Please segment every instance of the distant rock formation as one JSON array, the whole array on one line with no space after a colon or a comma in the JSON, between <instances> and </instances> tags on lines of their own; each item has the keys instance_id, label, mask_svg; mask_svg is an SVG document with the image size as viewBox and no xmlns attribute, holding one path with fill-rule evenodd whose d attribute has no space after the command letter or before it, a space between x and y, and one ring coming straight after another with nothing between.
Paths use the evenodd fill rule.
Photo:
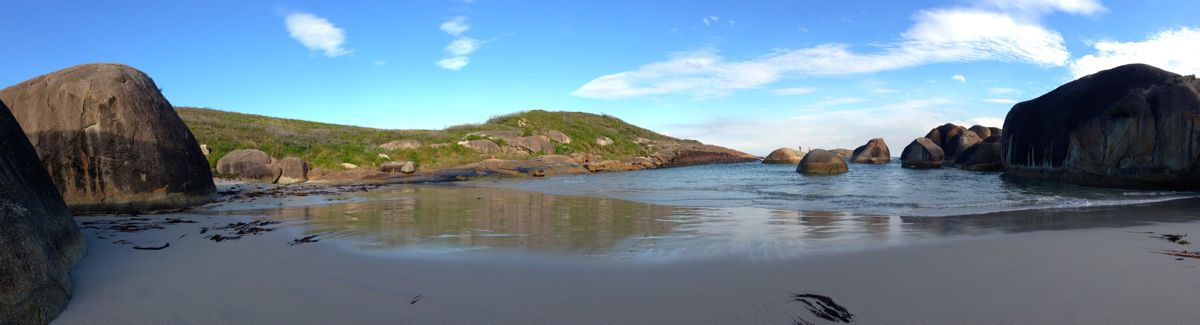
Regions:
<instances>
[{"instance_id":1,"label":"distant rock formation","mask_svg":"<svg viewBox=\"0 0 1200 325\"><path fill-rule=\"evenodd\" d=\"M0 90L0 97L9 107L38 153L44 166L71 210L82 213L101 212L132 212L178 208L205 203L216 199L216 191L207 161L194 137L152 80L144 73L128 66L116 64L87 64L68 68L37 77Z\"/></svg>"},{"instance_id":2,"label":"distant rock formation","mask_svg":"<svg viewBox=\"0 0 1200 325\"><path fill-rule=\"evenodd\" d=\"M942 146L946 159L949 160L954 159L959 153L963 152L982 141L982 138L974 132L969 130L963 132L949 141L946 146Z\"/></svg>"},{"instance_id":3,"label":"distant rock formation","mask_svg":"<svg viewBox=\"0 0 1200 325\"><path fill-rule=\"evenodd\" d=\"M985 139L991 136L992 134L991 128L985 127L981 125L974 125L967 130L974 133L981 139Z\"/></svg>"},{"instance_id":4,"label":"distant rock formation","mask_svg":"<svg viewBox=\"0 0 1200 325\"><path fill-rule=\"evenodd\" d=\"M384 172L395 173L412 173L416 171L415 164L413 161L399 160L397 161L386 162L380 165L380 171Z\"/></svg>"},{"instance_id":5,"label":"distant rock formation","mask_svg":"<svg viewBox=\"0 0 1200 325\"><path fill-rule=\"evenodd\" d=\"M797 173L810 174L821 174L828 175L844 173L848 171L848 167L846 161L841 157L830 151L819 149L814 149L806 154L803 159L799 162L797 169Z\"/></svg>"},{"instance_id":6,"label":"distant rock formation","mask_svg":"<svg viewBox=\"0 0 1200 325\"><path fill-rule=\"evenodd\" d=\"M853 151L849 149L842 148L838 148L836 149L832 149L828 150L843 159L847 159L851 157L853 155Z\"/></svg>"},{"instance_id":7,"label":"distant rock formation","mask_svg":"<svg viewBox=\"0 0 1200 325\"><path fill-rule=\"evenodd\" d=\"M1073 81L1035 99L1015 105L1006 118L1002 136L1002 155L1006 175L1060 181L1093 186L1153 189L1200 189L1200 82L1193 76L1183 76L1143 64L1130 64L1099 72Z\"/></svg>"},{"instance_id":8,"label":"distant rock formation","mask_svg":"<svg viewBox=\"0 0 1200 325\"><path fill-rule=\"evenodd\" d=\"M962 152L956 157L955 164L961 169L973 171L997 171L1002 169L1002 166L1000 136L992 136Z\"/></svg>"},{"instance_id":9,"label":"distant rock formation","mask_svg":"<svg viewBox=\"0 0 1200 325\"><path fill-rule=\"evenodd\" d=\"M545 132L545 136L550 139L549 140L560 143L567 144L571 143L571 138L565 134L559 131L555 130L549 130Z\"/></svg>"},{"instance_id":10,"label":"distant rock formation","mask_svg":"<svg viewBox=\"0 0 1200 325\"><path fill-rule=\"evenodd\" d=\"M955 138L967 131L966 128L951 123L947 123L930 130L925 137L931 140L936 145L944 151L942 152L948 156L951 154L945 152L950 146Z\"/></svg>"},{"instance_id":11,"label":"distant rock formation","mask_svg":"<svg viewBox=\"0 0 1200 325\"><path fill-rule=\"evenodd\" d=\"M883 138L875 138L870 140L865 144L855 149L851 155L850 162L855 163L885 164L890 162L890 151L886 143Z\"/></svg>"},{"instance_id":12,"label":"distant rock formation","mask_svg":"<svg viewBox=\"0 0 1200 325\"><path fill-rule=\"evenodd\" d=\"M942 167L944 160L944 152L933 140L927 137L916 139L905 148L901 155L902 167L920 169L929 169Z\"/></svg>"},{"instance_id":13,"label":"distant rock formation","mask_svg":"<svg viewBox=\"0 0 1200 325\"><path fill-rule=\"evenodd\" d=\"M419 140L410 140L401 140L391 141L381 145L379 147L383 149L388 151L408 149L417 149L422 147L422 142Z\"/></svg>"},{"instance_id":14,"label":"distant rock formation","mask_svg":"<svg viewBox=\"0 0 1200 325\"><path fill-rule=\"evenodd\" d=\"M472 150L482 153L497 153L501 152L501 147L494 142L490 140L482 139L478 139L474 140L468 140L460 141L458 144Z\"/></svg>"},{"instance_id":15,"label":"distant rock formation","mask_svg":"<svg viewBox=\"0 0 1200 325\"><path fill-rule=\"evenodd\" d=\"M71 295L72 284L68 272L85 253L85 243L59 191L44 168L34 147L28 140L17 121L4 104L0 101L0 324L46 324L55 318L65 307Z\"/></svg>"},{"instance_id":16,"label":"distant rock formation","mask_svg":"<svg viewBox=\"0 0 1200 325\"><path fill-rule=\"evenodd\" d=\"M797 164L802 160L805 155L805 153L799 150L790 148L783 147L773 151L763 159L762 164Z\"/></svg>"}]
</instances>

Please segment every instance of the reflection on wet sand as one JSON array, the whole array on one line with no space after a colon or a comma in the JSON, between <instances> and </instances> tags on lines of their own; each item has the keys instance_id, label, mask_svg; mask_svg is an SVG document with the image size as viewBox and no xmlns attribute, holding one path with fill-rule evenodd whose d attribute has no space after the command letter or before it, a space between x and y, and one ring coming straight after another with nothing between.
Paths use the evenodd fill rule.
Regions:
<instances>
[{"instance_id":1,"label":"reflection on wet sand","mask_svg":"<svg viewBox=\"0 0 1200 325\"><path fill-rule=\"evenodd\" d=\"M879 247L963 235L1104 226L1132 226L1155 222L1192 221L1200 214L1194 199L1144 205L1093 209L1017 211L973 216L941 217L911 217L856 215L844 212L814 212L775 210L750 207L699 208L666 206L600 197L563 196L511 189L446 185L386 187L369 193L356 194L354 202L268 209L219 212L228 215L265 215L273 219L301 221L309 234L329 233L328 237L348 238L366 248L446 247L458 250L476 248L509 248L583 255L654 259L659 258L708 256L722 254L746 254L766 257L787 256L829 249L837 250Z\"/></svg>"}]
</instances>

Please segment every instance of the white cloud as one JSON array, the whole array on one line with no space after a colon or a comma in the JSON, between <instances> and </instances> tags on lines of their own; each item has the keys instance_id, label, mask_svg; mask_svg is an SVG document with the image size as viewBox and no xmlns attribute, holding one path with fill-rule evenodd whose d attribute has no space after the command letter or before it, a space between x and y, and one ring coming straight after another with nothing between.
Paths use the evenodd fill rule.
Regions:
<instances>
[{"instance_id":1,"label":"white cloud","mask_svg":"<svg viewBox=\"0 0 1200 325\"><path fill-rule=\"evenodd\" d=\"M979 125L987 127L1002 127L1004 122L1004 118L994 117L975 117L977 118L970 119L970 123L962 123L959 125Z\"/></svg>"},{"instance_id":2,"label":"white cloud","mask_svg":"<svg viewBox=\"0 0 1200 325\"><path fill-rule=\"evenodd\" d=\"M951 77L953 78L951 79L964 83L966 83L966 77L962 75L955 75Z\"/></svg>"},{"instance_id":3,"label":"white cloud","mask_svg":"<svg viewBox=\"0 0 1200 325\"><path fill-rule=\"evenodd\" d=\"M470 30L471 26L467 22L467 18L462 16L454 17L440 25L440 29L444 32L455 37L444 49L448 56L434 63L441 68L453 71L459 71L469 64L470 60L469 55L473 53L480 48L483 43L471 37L463 36L464 33Z\"/></svg>"},{"instance_id":4,"label":"white cloud","mask_svg":"<svg viewBox=\"0 0 1200 325\"><path fill-rule=\"evenodd\" d=\"M914 139L925 135L930 129L949 121L969 119L965 117L955 118L956 114L947 108L954 104L944 98L908 101L872 108L822 111L783 118L760 120L746 120L722 118L700 123L670 125L663 128L678 136L729 147L764 156L775 148L804 146L806 150L810 147L819 148L844 148L853 149L876 137L883 137L894 155L899 155L904 147Z\"/></svg>"},{"instance_id":5,"label":"white cloud","mask_svg":"<svg viewBox=\"0 0 1200 325\"><path fill-rule=\"evenodd\" d=\"M468 31L472 27L466 22L467 18L462 16L452 17L449 21L444 22L440 25L440 29L444 32L452 36L459 36Z\"/></svg>"},{"instance_id":6,"label":"white cloud","mask_svg":"<svg viewBox=\"0 0 1200 325\"><path fill-rule=\"evenodd\" d=\"M844 98L832 98L816 102L812 106L819 107L824 107L844 105L860 103L867 101L863 98L851 97L846 97Z\"/></svg>"},{"instance_id":7,"label":"white cloud","mask_svg":"<svg viewBox=\"0 0 1200 325\"><path fill-rule=\"evenodd\" d=\"M1183 74L1200 74L1200 28L1183 27L1176 29L1163 31L1151 36L1147 39L1139 42L1102 41L1093 43L1096 53L1083 56L1070 64L1073 76L1080 77L1118 66L1131 63L1146 63L1173 72Z\"/></svg>"},{"instance_id":8,"label":"white cloud","mask_svg":"<svg viewBox=\"0 0 1200 325\"><path fill-rule=\"evenodd\" d=\"M1059 11L1072 14L1078 14L1089 15L1105 11L1107 9L1097 0L983 0L979 3L985 6L1004 10L1015 11L1038 14L1043 14L1048 12Z\"/></svg>"},{"instance_id":9,"label":"white cloud","mask_svg":"<svg viewBox=\"0 0 1200 325\"><path fill-rule=\"evenodd\" d=\"M717 22L721 19L717 16L711 15L702 18L703 23L707 26L711 26L712 23Z\"/></svg>"},{"instance_id":10,"label":"white cloud","mask_svg":"<svg viewBox=\"0 0 1200 325\"><path fill-rule=\"evenodd\" d=\"M989 98L984 100L987 101L985 102L1000 104L1014 104L1018 102L1017 100L1005 98Z\"/></svg>"},{"instance_id":11,"label":"white cloud","mask_svg":"<svg viewBox=\"0 0 1200 325\"><path fill-rule=\"evenodd\" d=\"M444 69L455 71L459 71L469 63L469 57L461 56L451 57L440 60L435 63L439 66Z\"/></svg>"},{"instance_id":12,"label":"white cloud","mask_svg":"<svg viewBox=\"0 0 1200 325\"><path fill-rule=\"evenodd\" d=\"M674 54L669 60L644 65L634 70L609 74L593 79L576 90L571 94L582 97L608 99L681 92L690 93L698 98L725 95L738 90L756 88L788 77L862 74L907 68L931 63L985 61L1021 62L1045 66L1065 65L1070 57L1059 34L1032 23L1018 20L1005 14L975 9L940 9L920 11L913 16L915 23L894 42L880 46L880 50L870 53L854 52L849 45L832 43L808 48L779 50L743 61L730 61L709 49Z\"/></svg>"},{"instance_id":13,"label":"white cloud","mask_svg":"<svg viewBox=\"0 0 1200 325\"><path fill-rule=\"evenodd\" d=\"M872 92L877 93L883 94L886 93L895 93L899 92L899 90L884 88L876 88L878 89L873 89Z\"/></svg>"},{"instance_id":14,"label":"white cloud","mask_svg":"<svg viewBox=\"0 0 1200 325\"><path fill-rule=\"evenodd\" d=\"M997 87L993 87L987 91L991 94L998 95L1013 94L1020 93L1020 91L1016 89L1010 88Z\"/></svg>"},{"instance_id":15,"label":"white cloud","mask_svg":"<svg viewBox=\"0 0 1200 325\"><path fill-rule=\"evenodd\" d=\"M311 50L320 51L329 57L335 57L344 55L350 53L350 50L345 49L343 45L345 41L345 33L343 29L337 27L329 21L321 17L306 13L292 13L285 16L285 24L290 36Z\"/></svg>"},{"instance_id":16,"label":"white cloud","mask_svg":"<svg viewBox=\"0 0 1200 325\"><path fill-rule=\"evenodd\" d=\"M819 88L805 87L794 87L792 88L785 88L775 89L771 90L772 93L778 95L794 95L809 94L817 91Z\"/></svg>"}]
</instances>

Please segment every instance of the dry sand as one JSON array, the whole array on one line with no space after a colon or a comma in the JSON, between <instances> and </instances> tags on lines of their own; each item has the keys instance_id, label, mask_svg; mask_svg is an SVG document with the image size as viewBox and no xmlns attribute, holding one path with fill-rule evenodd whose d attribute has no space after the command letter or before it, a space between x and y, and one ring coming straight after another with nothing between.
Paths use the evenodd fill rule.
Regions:
<instances>
[{"instance_id":1,"label":"dry sand","mask_svg":"<svg viewBox=\"0 0 1200 325\"><path fill-rule=\"evenodd\" d=\"M301 236L302 225L284 223L279 230L217 243L199 236L200 228L253 218L176 214L146 217L156 221L174 217L198 222L165 225L163 229L118 235L133 244L112 244L115 238L87 228L89 253L74 271L74 297L56 324L450 324L793 324L798 318L820 324L827 323L790 298L792 294L810 293L828 296L852 313L855 324L1075 324L1200 323L1200 259L1180 260L1158 253L1165 249L1199 249L1200 244L1177 245L1141 232L1200 233L1200 222L1151 223L1097 222L1094 227L950 237L904 245L767 259L736 255L656 263L644 261L567 256L503 250L481 254L460 255L408 250L362 251L346 238L292 246L287 243ZM1178 213L1178 207L1160 205L1086 212L1096 220L1110 220L1128 214ZM1022 212L1014 215L1054 219L1062 213ZM165 242L171 245L163 250L136 250L131 247ZM1002 215L963 218L963 220L1008 220ZM117 218L79 218L80 222Z\"/></svg>"}]
</instances>

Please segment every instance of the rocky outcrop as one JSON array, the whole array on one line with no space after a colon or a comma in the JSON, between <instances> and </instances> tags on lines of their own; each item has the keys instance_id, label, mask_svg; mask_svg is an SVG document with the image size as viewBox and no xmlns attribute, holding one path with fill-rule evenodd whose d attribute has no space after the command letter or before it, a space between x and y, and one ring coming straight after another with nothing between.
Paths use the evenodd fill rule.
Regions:
<instances>
[{"instance_id":1,"label":"rocky outcrop","mask_svg":"<svg viewBox=\"0 0 1200 325\"><path fill-rule=\"evenodd\" d=\"M615 143L611 138L604 136L600 136L602 137L597 137L594 141L597 145L602 146L607 146L612 144Z\"/></svg>"},{"instance_id":2,"label":"rocky outcrop","mask_svg":"<svg viewBox=\"0 0 1200 325\"><path fill-rule=\"evenodd\" d=\"M1015 105L1006 118L1002 136L1002 155L1006 175L1061 181L1093 186L1154 189L1200 189L1200 82L1193 76L1182 76L1143 64L1131 64L1103 71L1073 81L1035 99Z\"/></svg>"},{"instance_id":3,"label":"rocky outcrop","mask_svg":"<svg viewBox=\"0 0 1200 325\"><path fill-rule=\"evenodd\" d=\"M916 139L905 148L901 155L902 167L920 169L929 169L942 167L944 160L944 152L932 139L925 137Z\"/></svg>"},{"instance_id":4,"label":"rocky outcrop","mask_svg":"<svg viewBox=\"0 0 1200 325\"><path fill-rule=\"evenodd\" d=\"M784 147L773 151L764 158L762 162L764 164L797 164L802 160L805 155L802 151Z\"/></svg>"},{"instance_id":5,"label":"rocky outcrop","mask_svg":"<svg viewBox=\"0 0 1200 325\"><path fill-rule=\"evenodd\" d=\"M707 145L692 143L684 143L670 146L666 146L661 150L653 154L652 158L661 167L677 167L697 165L737 163L758 161L758 157L750 154L714 145Z\"/></svg>"},{"instance_id":6,"label":"rocky outcrop","mask_svg":"<svg viewBox=\"0 0 1200 325\"><path fill-rule=\"evenodd\" d=\"M830 151L819 149L814 149L807 153L799 163L797 169L797 173L810 174L821 174L828 175L844 173L848 171L848 167L846 161L841 157Z\"/></svg>"},{"instance_id":7,"label":"rocky outcrop","mask_svg":"<svg viewBox=\"0 0 1200 325\"><path fill-rule=\"evenodd\" d=\"M380 148L388 151L408 149L417 149L422 147L422 142L418 140L413 140L401 140L391 141L386 143L379 146Z\"/></svg>"},{"instance_id":8,"label":"rocky outcrop","mask_svg":"<svg viewBox=\"0 0 1200 325\"><path fill-rule=\"evenodd\" d=\"M216 191L207 161L194 137L152 80L142 72L124 65L112 64L88 64L68 68L28 80L1 90L0 99L8 105L70 209L77 212L131 212L179 208L205 203L216 198Z\"/></svg>"},{"instance_id":9,"label":"rocky outcrop","mask_svg":"<svg viewBox=\"0 0 1200 325\"><path fill-rule=\"evenodd\" d=\"M395 173L411 173L416 172L415 163L411 161L400 160L396 161L386 162L380 165L380 171L384 172Z\"/></svg>"},{"instance_id":10,"label":"rocky outcrop","mask_svg":"<svg viewBox=\"0 0 1200 325\"><path fill-rule=\"evenodd\" d=\"M342 163L338 165L345 169L349 170L358 169L359 167L358 165L350 163Z\"/></svg>"},{"instance_id":11,"label":"rocky outcrop","mask_svg":"<svg viewBox=\"0 0 1200 325\"><path fill-rule=\"evenodd\" d=\"M929 139L941 149L946 150L950 145L954 139L968 130L966 128L950 123L946 123L931 130L925 137Z\"/></svg>"},{"instance_id":12,"label":"rocky outcrop","mask_svg":"<svg viewBox=\"0 0 1200 325\"><path fill-rule=\"evenodd\" d=\"M0 324L46 324L56 317L65 307L71 295L72 284L68 272L84 253L85 244L57 187L52 181L37 153L22 131L19 124L4 104L0 102Z\"/></svg>"},{"instance_id":13,"label":"rocky outcrop","mask_svg":"<svg viewBox=\"0 0 1200 325\"><path fill-rule=\"evenodd\" d=\"M885 164L890 162L890 151L883 138L875 138L870 140L865 144L855 149L851 155L850 162L855 163Z\"/></svg>"},{"instance_id":14,"label":"rocky outcrop","mask_svg":"<svg viewBox=\"0 0 1200 325\"><path fill-rule=\"evenodd\" d=\"M494 142L490 140L482 139L477 139L475 140L468 140L460 141L458 144L474 151L487 154L490 153L497 153L501 152L501 147Z\"/></svg>"},{"instance_id":15,"label":"rocky outcrop","mask_svg":"<svg viewBox=\"0 0 1200 325\"><path fill-rule=\"evenodd\" d=\"M559 131L553 130L547 130L544 135L550 140L559 143L567 144L571 143L571 138L565 134Z\"/></svg>"},{"instance_id":16,"label":"rocky outcrop","mask_svg":"<svg viewBox=\"0 0 1200 325\"><path fill-rule=\"evenodd\" d=\"M1000 136L992 136L960 153L956 158L955 165L964 170L977 171L997 171L1002 169L1001 149Z\"/></svg>"},{"instance_id":17,"label":"rocky outcrop","mask_svg":"<svg viewBox=\"0 0 1200 325\"><path fill-rule=\"evenodd\" d=\"M967 130L974 133L981 139L986 139L992 135L991 128L985 127L981 125L974 125Z\"/></svg>"},{"instance_id":18,"label":"rocky outcrop","mask_svg":"<svg viewBox=\"0 0 1200 325\"><path fill-rule=\"evenodd\" d=\"M963 152L982 141L981 137L977 135L972 131L967 131L963 132L949 141L946 146L942 146L946 159L949 160L954 159L959 153Z\"/></svg>"},{"instance_id":19,"label":"rocky outcrop","mask_svg":"<svg viewBox=\"0 0 1200 325\"><path fill-rule=\"evenodd\" d=\"M828 150L843 159L847 159L851 157L853 155L853 151L849 149L842 148L838 148L836 149L832 149Z\"/></svg>"},{"instance_id":20,"label":"rocky outcrop","mask_svg":"<svg viewBox=\"0 0 1200 325\"><path fill-rule=\"evenodd\" d=\"M239 149L230 152L223 156L217 161L216 168L219 177L234 179L250 182L263 183L274 183L280 178L282 171L280 167L273 164L273 160L267 153L254 149Z\"/></svg>"},{"instance_id":21,"label":"rocky outcrop","mask_svg":"<svg viewBox=\"0 0 1200 325\"><path fill-rule=\"evenodd\" d=\"M296 157L286 157L274 163L280 170L281 174L275 183L282 184L291 184L304 182L308 180L309 166L303 159Z\"/></svg>"},{"instance_id":22,"label":"rocky outcrop","mask_svg":"<svg viewBox=\"0 0 1200 325\"><path fill-rule=\"evenodd\" d=\"M505 139L506 145L524 153L535 154L539 153L548 154L553 154L555 151L555 147L546 136L529 136L525 137L517 137Z\"/></svg>"}]
</instances>

